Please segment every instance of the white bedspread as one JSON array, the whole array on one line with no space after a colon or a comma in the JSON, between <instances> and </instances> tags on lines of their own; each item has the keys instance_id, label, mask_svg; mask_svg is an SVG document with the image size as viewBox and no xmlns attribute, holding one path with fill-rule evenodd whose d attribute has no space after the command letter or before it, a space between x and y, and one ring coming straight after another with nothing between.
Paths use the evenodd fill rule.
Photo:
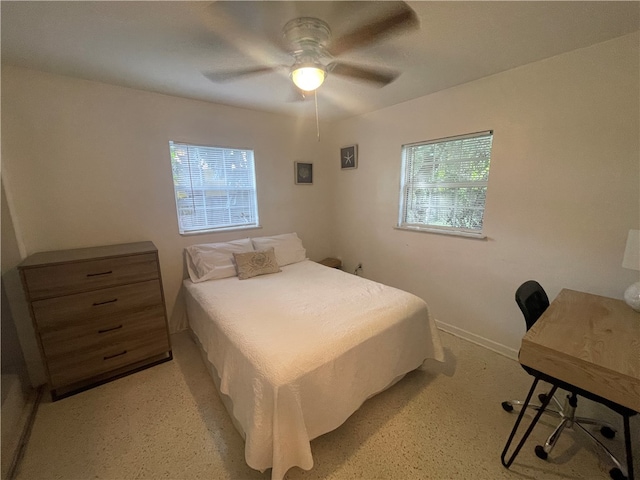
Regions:
<instances>
[{"instance_id":1,"label":"white bedspread","mask_svg":"<svg viewBox=\"0 0 640 480\"><path fill-rule=\"evenodd\" d=\"M231 398L233 415L245 434L245 459L250 467L262 471L272 467L272 479L281 479L289 468L297 466L307 470L314 466L309 441L338 427L370 397L386 388L404 374L419 367L426 358L444 359L439 336L425 302L412 294L308 261L282 267L282 272L243 280L233 277L195 284L185 279L188 317L190 325L220 377L220 391Z\"/></svg>"}]
</instances>

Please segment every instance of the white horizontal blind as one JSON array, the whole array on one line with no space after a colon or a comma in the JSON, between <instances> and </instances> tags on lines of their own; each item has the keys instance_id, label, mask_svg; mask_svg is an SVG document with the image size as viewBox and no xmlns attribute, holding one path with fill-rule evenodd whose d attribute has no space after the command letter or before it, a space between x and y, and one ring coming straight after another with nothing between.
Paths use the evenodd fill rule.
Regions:
<instances>
[{"instance_id":1,"label":"white horizontal blind","mask_svg":"<svg viewBox=\"0 0 640 480\"><path fill-rule=\"evenodd\" d=\"M490 163L493 132L490 131L406 145L402 146L402 176L399 227L419 229L439 229L473 233L482 233L484 212Z\"/></svg>"},{"instance_id":2,"label":"white horizontal blind","mask_svg":"<svg viewBox=\"0 0 640 480\"><path fill-rule=\"evenodd\" d=\"M258 216L254 162L254 155L252 150L191 145L182 143L169 142L176 204L180 233L184 233L254 226L258 226Z\"/></svg>"}]
</instances>

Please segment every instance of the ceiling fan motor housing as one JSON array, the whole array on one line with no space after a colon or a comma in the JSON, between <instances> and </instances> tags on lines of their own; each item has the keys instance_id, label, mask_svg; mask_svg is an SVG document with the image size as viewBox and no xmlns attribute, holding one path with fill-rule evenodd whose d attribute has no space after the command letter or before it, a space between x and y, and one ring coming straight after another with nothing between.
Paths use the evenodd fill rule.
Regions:
<instances>
[{"instance_id":1,"label":"ceiling fan motor housing","mask_svg":"<svg viewBox=\"0 0 640 480\"><path fill-rule=\"evenodd\" d=\"M319 19L311 17L301 17L289 21L283 28L283 36L292 55L297 58L304 57L313 57L316 61L323 56L327 56L326 47L331 37L331 31L327 23Z\"/></svg>"}]
</instances>

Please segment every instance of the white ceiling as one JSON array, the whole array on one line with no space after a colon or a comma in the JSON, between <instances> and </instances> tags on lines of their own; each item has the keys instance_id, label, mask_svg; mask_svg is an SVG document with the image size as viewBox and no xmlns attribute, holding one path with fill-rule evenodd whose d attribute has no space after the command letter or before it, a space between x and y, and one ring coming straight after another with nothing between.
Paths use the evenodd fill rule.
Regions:
<instances>
[{"instance_id":1,"label":"white ceiling","mask_svg":"<svg viewBox=\"0 0 640 480\"><path fill-rule=\"evenodd\" d=\"M292 64L291 58L273 45L287 20L301 16L315 16L328 22L335 38L380 15L384 8L383 2L282 2L276 1L238 2L169 2L1 1L1 63L20 66L145 90L236 106L295 115L315 115L313 101L291 102L292 87L286 70L246 77L224 84L211 83L201 72L265 65ZM441 2L408 2L419 16L421 27L340 56L341 60L372 66L385 66L402 71L402 75L390 85L380 88L330 75L318 91L318 103L321 119L336 119L372 111L562 53L618 37L640 29L640 3L636 1Z\"/></svg>"}]
</instances>

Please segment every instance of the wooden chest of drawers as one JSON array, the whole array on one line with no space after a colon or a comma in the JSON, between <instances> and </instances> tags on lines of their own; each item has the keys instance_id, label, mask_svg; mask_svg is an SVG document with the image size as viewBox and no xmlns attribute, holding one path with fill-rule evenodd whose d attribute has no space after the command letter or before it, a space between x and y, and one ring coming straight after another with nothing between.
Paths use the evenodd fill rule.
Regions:
<instances>
[{"instance_id":1,"label":"wooden chest of drawers","mask_svg":"<svg viewBox=\"0 0 640 480\"><path fill-rule=\"evenodd\" d=\"M136 243L70 250L38 253L27 258L18 267L22 280L54 400L115 378L171 359L172 357L157 249L152 242Z\"/></svg>"}]
</instances>

